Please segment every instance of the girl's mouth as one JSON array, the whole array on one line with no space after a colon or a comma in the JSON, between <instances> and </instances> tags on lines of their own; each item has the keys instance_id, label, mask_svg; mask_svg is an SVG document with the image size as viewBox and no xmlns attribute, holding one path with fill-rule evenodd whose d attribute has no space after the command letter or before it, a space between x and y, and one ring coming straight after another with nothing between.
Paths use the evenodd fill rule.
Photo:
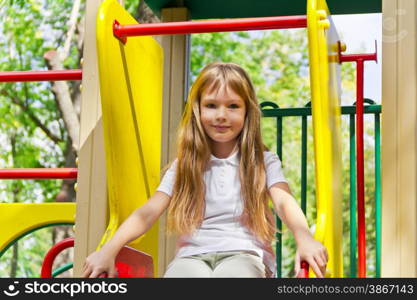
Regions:
<instances>
[{"instance_id":1,"label":"girl's mouth","mask_svg":"<svg viewBox=\"0 0 417 300\"><path fill-rule=\"evenodd\" d=\"M230 128L230 126L212 126L218 131L224 131Z\"/></svg>"}]
</instances>

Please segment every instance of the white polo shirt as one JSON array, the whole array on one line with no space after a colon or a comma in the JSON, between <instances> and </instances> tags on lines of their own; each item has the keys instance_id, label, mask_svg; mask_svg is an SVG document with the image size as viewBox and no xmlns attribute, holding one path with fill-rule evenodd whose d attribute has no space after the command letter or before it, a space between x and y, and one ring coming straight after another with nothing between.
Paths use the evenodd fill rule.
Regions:
<instances>
[{"instance_id":1,"label":"white polo shirt","mask_svg":"<svg viewBox=\"0 0 417 300\"><path fill-rule=\"evenodd\" d=\"M238 150L226 158L221 159L211 155L210 163L207 170L204 173L204 179L206 187L206 191L205 198L206 206L204 219L200 228L195 231L192 235L181 235L178 240L176 257L180 257L220 251L236 251L240 250L254 252L261 257L264 263L269 269L271 274L275 274L276 268L275 255L271 245L262 244L238 221L243 211L243 200L240 194L239 161ZM287 182L283 174L280 160L275 153L264 151L264 157L268 190L274 184L278 182ZM175 179L177 160L175 160L164 176L157 190L172 196L172 192Z\"/></svg>"}]
</instances>

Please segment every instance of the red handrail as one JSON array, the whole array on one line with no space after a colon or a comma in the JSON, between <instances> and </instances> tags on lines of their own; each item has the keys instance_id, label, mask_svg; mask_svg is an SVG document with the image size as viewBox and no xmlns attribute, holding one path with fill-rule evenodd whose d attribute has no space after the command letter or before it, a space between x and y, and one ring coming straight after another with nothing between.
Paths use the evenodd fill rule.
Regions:
<instances>
[{"instance_id":1,"label":"red handrail","mask_svg":"<svg viewBox=\"0 0 417 300\"><path fill-rule=\"evenodd\" d=\"M52 277L52 273L53 263L57 255L61 252L66 249L74 246L74 238L70 237L63 240L54 245L47 253L42 264L41 274L41 278L50 278Z\"/></svg>"},{"instance_id":2,"label":"red handrail","mask_svg":"<svg viewBox=\"0 0 417 300\"><path fill-rule=\"evenodd\" d=\"M61 70L39 71L20 71L0 72L0 82L17 82L38 81L51 81L74 80L82 80L82 70L78 69L72 70Z\"/></svg>"},{"instance_id":3,"label":"red handrail","mask_svg":"<svg viewBox=\"0 0 417 300\"><path fill-rule=\"evenodd\" d=\"M77 179L78 169L76 168L34 168L30 169L18 168L12 169L0 169L0 179Z\"/></svg>"},{"instance_id":4,"label":"red handrail","mask_svg":"<svg viewBox=\"0 0 417 300\"><path fill-rule=\"evenodd\" d=\"M262 17L254 18L243 18L218 20L196 21L169 22L163 23L140 24L130 25L122 25L116 20L114 21L113 28L113 35L125 44L126 38L130 36L159 35L182 34L218 32L237 31L260 30L275 29L298 28L305 28L307 25L307 17L304 15L298 15L296 16Z\"/></svg>"}]
</instances>

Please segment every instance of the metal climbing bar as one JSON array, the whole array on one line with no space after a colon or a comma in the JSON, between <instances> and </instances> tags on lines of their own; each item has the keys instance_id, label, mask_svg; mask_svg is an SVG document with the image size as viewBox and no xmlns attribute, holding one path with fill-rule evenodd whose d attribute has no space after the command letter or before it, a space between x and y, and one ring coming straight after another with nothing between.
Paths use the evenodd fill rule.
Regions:
<instances>
[{"instance_id":1,"label":"metal climbing bar","mask_svg":"<svg viewBox=\"0 0 417 300\"><path fill-rule=\"evenodd\" d=\"M308 123L306 119L312 115L310 102L305 107L291 108L280 108L277 104L270 102L261 102L262 114L264 118L276 118L277 152L282 159L283 143L282 139L283 127L283 119L289 117L298 117L302 119L302 143L301 147L302 165L302 170L301 205L305 214L307 211L307 182L308 182L306 169L307 163L307 129ZM341 114L350 117L349 129L350 135L350 226L351 245L350 252L350 277L357 277L357 258L356 254L357 248L357 234L356 215L357 211L356 192L356 160L355 156L356 152L355 141L355 116L357 112L357 105L341 106ZM381 145L380 138L380 123L381 105L378 105L369 99L363 99L363 102L371 105L365 105L363 110L364 114L375 114L375 166L376 194L375 198L376 220L376 277L380 277L381 253L380 239L381 233L381 184L380 149ZM276 248L277 276L282 277L282 235L278 232L276 235L277 241ZM277 215L277 228L282 231L282 225L280 220Z\"/></svg>"},{"instance_id":2,"label":"metal climbing bar","mask_svg":"<svg viewBox=\"0 0 417 300\"><path fill-rule=\"evenodd\" d=\"M40 71L20 71L0 72L0 82L27 82L31 81L35 82L40 81L48 81L77 80L82 80L82 70L78 69L72 70L62 70Z\"/></svg>"},{"instance_id":3,"label":"metal climbing bar","mask_svg":"<svg viewBox=\"0 0 417 300\"><path fill-rule=\"evenodd\" d=\"M15 168L13 169L0 169L0 179L76 179L78 172L77 168L31 168L27 169L21 168Z\"/></svg>"},{"instance_id":4,"label":"metal climbing bar","mask_svg":"<svg viewBox=\"0 0 417 300\"><path fill-rule=\"evenodd\" d=\"M350 168L350 194L349 192L350 198L350 258L350 277L354 278L357 277L357 216L356 218L357 210L356 183L356 147L355 136L356 138L355 129L355 112L352 112L349 116L349 141L350 149L349 147L350 161L349 160Z\"/></svg>"},{"instance_id":5,"label":"metal climbing bar","mask_svg":"<svg viewBox=\"0 0 417 300\"><path fill-rule=\"evenodd\" d=\"M375 266L376 264L376 277L379 278L381 277L381 248L382 238L381 234L382 230L382 198L381 175L381 128L380 115L375 113L375 126L374 130L375 132L375 217L376 245L375 250L376 248L375 260L376 258Z\"/></svg>"},{"instance_id":6,"label":"metal climbing bar","mask_svg":"<svg viewBox=\"0 0 417 300\"><path fill-rule=\"evenodd\" d=\"M277 29L300 28L306 28L307 24L307 17L304 15L299 15L295 16L246 18L218 20L196 21L168 22L164 23L125 25L120 24L117 20L114 21L113 26L113 32L114 36L124 43L126 43L126 38L132 36L160 35L181 34L203 33L237 31L260 30Z\"/></svg>"}]
</instances>

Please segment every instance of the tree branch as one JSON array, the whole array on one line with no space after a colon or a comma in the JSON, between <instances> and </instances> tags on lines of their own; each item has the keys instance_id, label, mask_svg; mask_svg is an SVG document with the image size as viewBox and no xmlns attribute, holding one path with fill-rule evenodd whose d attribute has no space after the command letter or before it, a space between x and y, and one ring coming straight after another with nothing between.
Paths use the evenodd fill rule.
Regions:
<instances>
[{"instance_id":1,"label":"tree branch","mask_svg":"<svg viewBox=\"0 0 417 300\"><path fill-rule=\"evenodd\" d=\"M80 6L81 0L75 0L73 4L73 5L70 17L68 24L69 25L69 29L67 33L67 37L65 41L63 49L60 52L60 57L61 61L65 60L68 56L70 51L71 43L73 36L77 26L77 20L79 13Z\"/></svg>"},{"instance_id":2,"label":"tree branch","mask_svg":"<svg viewBox=\"0 0 417 300\"><path fill-rule=\"evenodd\" d=\"M82 68L81 62L83 55L84 32L84 24L85 16L82 16L82 17L79 23L78 23L76 32L77 40L78 57L78 61L80 62L79 68ZM81 98L81 94L80 89L81 82L76 82L73 86L71 95L73 103L78 119L80 119Z\"/></svg>"},{"instance_id":3,"label":"tree branch","mask_svg":"<svg viewBox=\"0 0 417 300\"><path fill-rule=\"evenodd\" d=\"M63 81L55 81L52 85L52 90L54 94L66 126L68 130L68 134L72 141L72 147L75 152L78 153L79 147L79 134L80 126L78 118L73 104L70 96L69 89L67 82ZM43 54L49 69L56 70L62 70L63 66L58 54L56 50L51 50Z\"/></svg>"},{"instance_id":4,"label":"tree branch","mask_svg":"<svg viewBox=\"0 0 417 300\"><path fill-rule=\"evenodd\" d=\"M161 22L160 20L153 12L148 6L145 2L146 1L141 0L139 3L138 10L138 22L142 24L149 23L156 23Z\"/></svg>"},{"instance_id":5,"label":"tree branch","mask_svg":"<svg viewBox=\"0 0 417 300\"><path fill-rule=\"evenodd\" d=\"M17 98L9 94L6 90L2 89L0 93L2 95L6 97L11 99L13 103L19 106L30 118L52 141L56 143L63 142L63 140L57 136L52 133L36 116L30 109L30 108Z\"/></svg>"}]
</instances>

